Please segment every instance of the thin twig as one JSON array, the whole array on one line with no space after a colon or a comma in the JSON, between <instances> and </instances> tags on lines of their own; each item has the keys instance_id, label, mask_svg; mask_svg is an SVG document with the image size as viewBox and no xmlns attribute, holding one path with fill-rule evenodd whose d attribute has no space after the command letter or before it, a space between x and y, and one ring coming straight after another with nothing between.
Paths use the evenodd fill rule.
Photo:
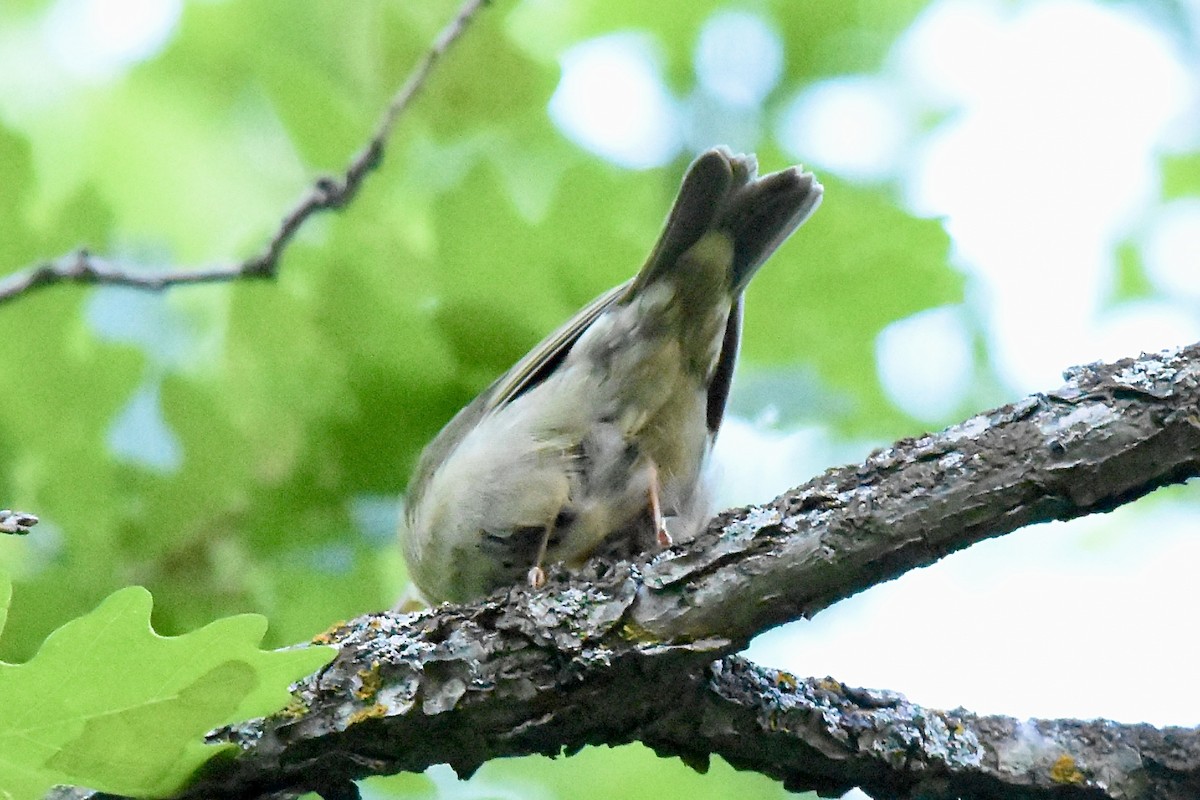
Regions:
<instances>
[{"instance_id":1,"label":"thin twig","mask_svg":"<svg viewBox=\"0 0 1200 800\"><path fill-rule=\"evenodd\" d=\"M2 509L0 513L0 533L22 535L27 534L33 526L37 524L39 520L35 515L25 512Z\"/></svg>"},{"instance_id":2,"label":"thin twig","mask_svg":"<svg viewBox=\"0 0 1200 800\"><path fill-rule=\"evenodd\" d=\"M117 285L158 292L175 285L232 281L245 278L274 278L283 252L306 221L317 212L342 208L354 198L366 178L382 161L387 141L399 119L423 89L436 63L463 34L471 21L490 0L466 0L454 18L442 30L392 99L365 147L353 157L340 177L321 176L283 218L268 244L260 254L237 263L192 269L149 271L124 267L81 248L8 275L0 281L0 304L35 289L59 283L72 283Z\"/></svg>"}]
</instances>

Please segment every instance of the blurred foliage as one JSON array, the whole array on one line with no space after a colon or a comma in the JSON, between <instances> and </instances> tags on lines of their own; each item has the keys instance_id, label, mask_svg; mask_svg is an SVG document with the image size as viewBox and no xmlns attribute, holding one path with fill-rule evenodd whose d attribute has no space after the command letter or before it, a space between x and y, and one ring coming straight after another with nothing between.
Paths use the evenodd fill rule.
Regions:
<instances>
[{"instance_id":1,"label":"blurred foliage","mask_svg":"<svg viewBox=\"0 0 1200 800\"><path fill-rule=\"evenodd\" d=\"M492 5L436 70L420 100L399 126L381 168L345 212L313 221L286 255L276 282L178 289L162 296L72 286L44 290L0 307L0 368L10 387L0 399L0 502L40 514L43 522L29 538L0 540L0 563L17 579L0 659L26 660L50 631L123 585L142 584L155 596L154 627L167 635L195 628L219 616L254 610L268 616L270 646L302 640L336 620L391 605L405 582L390 514L420 448L461 405L575 309L637 268L653 243L688 158L661 170L634 173L601 161L562 138L545 109L558 78L557 54L579 40L617 30L647 30L661 43L668 84L682 92L694 85L692 51L700 25L722 3L527 2ZM162 52L109 81L66 81L64 90L0 107L0 273L82 246L118 259L155 267L219 262L254 254L317 174L339 170L364 143L392 93L458 4L445 1L363 3L352 14L313 0L264 0L254 3L190 3ZM875 336L892 320L961 298L961 277L945 266L947 241L938 223L906 216L889 192L826 179L826 205L763 273L749 292L743 358L748 370L801 370L812 378L813 410L842 433L887 438L913 432L913 423L885 401L872 359ZM821 74L874 69L891 39L922 6L919 2L819 4L779 0L748 5L776 25L785 43L786 71L772 103ZM489 766L484 775L534 775L555 796L579 796L578 769L630 776L629 796L781 792L771 781L722 768L705 779L627 748L589 752L552 774L536 760ZM119 425L136 397L149 397L164 432L121 438ZM0 25L34 29L49 4L30 1L0 7ZM765 170L785 166L785 158L765 135L757 148Z\"/></svg>"},{"instance_id":2,"label":"blurred foliage","mask_svg":"<svg viewBox=\"0 0 1200 800\"><path fill-rule=\"evenodd\" d=\"M1182 197L1195 196L1200 193L1200 152L1190 152L1165 155L1162 161L1162 194L1165 199L1176 199Z\"/></svg>"},{"instance_id":3,"label":"blurred foliage","mask_svg":"<svg viewBox=\"0 0 1200 800\"><path fill-rule=\"evenodd\" d=\"M558 797L574 800L610 800L615 797L651 797L655 800L694 800L705 797L722 798L742 797L817 800L814 793L791 794L783 790L776 781L756 773L738 772L721 758L714 757L705 773L701 774L676 759L662 759L642 744L633 744L615 750L604 747L588 747L567 759L537 756L488 762L471 778L472 797L523 800ZM369 779L361 782L362 795L369 800L397 795L424 798L454 795L453 788L442 789L456 780L451 769L443 765L435 768L423 776L401 775ZM580 776L603 776L593 781Z\"/></svg>"}]
</instances>

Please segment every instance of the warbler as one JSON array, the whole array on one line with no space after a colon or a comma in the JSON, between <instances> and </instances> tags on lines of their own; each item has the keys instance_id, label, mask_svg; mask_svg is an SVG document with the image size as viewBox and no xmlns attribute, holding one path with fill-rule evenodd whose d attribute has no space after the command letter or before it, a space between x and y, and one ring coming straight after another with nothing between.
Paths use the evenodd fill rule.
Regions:
<instances>
[{"instance_id":1,"label":"warbler","mask_svg":"<svg viewBox=\"0 0 1200 800\"><path fill-rule=\"evenodd\" d=\"M526 355L455 416L421 454L407 492L402 537L411 580L429 602L467 601L524 580L537 589L545 582L545 565L562 563L575 568L593 554L623 557L692 537L711 513L705 466L724 414L739 346L743 290L765 260L819 205L823 189L814 177L796 166L758 178L756 158L718 147L701 154L688 169L661 236L643 267L633 278L599 296Z\"/></svg>"}]
</instances>

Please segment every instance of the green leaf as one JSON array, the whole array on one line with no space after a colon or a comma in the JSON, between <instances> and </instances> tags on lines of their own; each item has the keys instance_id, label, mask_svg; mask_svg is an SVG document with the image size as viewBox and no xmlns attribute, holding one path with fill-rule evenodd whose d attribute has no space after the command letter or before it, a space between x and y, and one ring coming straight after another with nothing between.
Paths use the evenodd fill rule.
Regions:
<instances>
[{"instance_id":1,"label":"green leaf","mask_svg":"<svg viewBox=\"0 0 1200 800\"><path fill-rule=\"evenodd\" d=\"M22 665L0 664L0 784L16 799L41 797L55 783L73 784L131 796L157 796L177 791L199 766L221 750L203 744L204 733L219 725L279 710L289 699L288 684L331 660L332 649L315 647L268 653L257 648L267 624L259 615L241 615L222 619L178 638L158 636L150 626L151 596L144 588L131 586L114 593L92 612L65 624L49 636L33 659ZM0 595L7 594L7 582L0 584Z\"/></svg>"},{"instance_id":2,"label":"green leaf","mask_svg":"<svg viewBox=\"0 0 1200 800\"><path fill-rule=\"evenodd\" d=\"M44 763L47 768L67 776L84 776L80 783L105 786L154 787L162 785L164 777L177 768L191 772L189 755L207 756L203 753L187 753L205 726L205 721L225 717L236 704L235 697L249 693L256 681L253 669L243 662L226 662L214 668L191 684L174 694L115 712L87 718L81 734L67 743ZM145 737L146 730L155 732L152 740ZM145 756L148 749L154 750L152 759ZM146 748L151 740L154 747Z\"/></svg>"},{"instance_id":3,"label":"green leaf","mask_svg":"<svg viewBox=\"0 0 1200 800\"><path fill-rule=\"evenodd\" d=\"M1165 199L1176 199L1182 197L1193 196L1200 192L1200 151L1178 154L1170 154L1163 157L1162 162L1162 194Z\"/></svg>"},{"instance_id":4,"label":"green leaf","mask_svg":"<svg viewBox=\"0 0 1200 800\"><path fill-rule=\"evenodd\" d=\"M31 147L27 138L0 123L0 188L0 229L5 233L0 239L0 274L22 266L24 261L32 257L34 250L34 236L28 228L25 216L26 208L34 187L34 176Z\"/></svg>"},{"instance_id":5,"label":"green leaf","mask_svg":"<svg viewBox=\"0 0 1200 800\"><path fill-rule=\"evenodd\" d=\"M856 3L832 3L814 4L808 9L811 13L795 13L794 5L785 1L774 3L773 19L777 24L784 43L786 82L804 81L815 76L861 73L877 69L886 56L894 40L928 4L926 0L896 0L868 5Z\"/></svg>"},{"instance_id":6,"label":"green leaf","mask_svg":"<svg viewBox=\"0 0 1200 800\"><path fill-rule=\"evenodd\" d=\"M471 779L470 789L484 796L523 796L519 788L534 781L551 797L579 800L599 800L616 797L662 800L696 800L700 798L757 798L761 800L818 800L814 794L790 794L777 780L752 772L736 770L720 757L713 757L706 772L702 773L677 758L661 757L645 745L635 743L615 748L589 746L568 758L551 759L541 756L494 760L484 765ZM602 775L604 780L580 781L580 775Z\"/></svg>"}]
</instances>

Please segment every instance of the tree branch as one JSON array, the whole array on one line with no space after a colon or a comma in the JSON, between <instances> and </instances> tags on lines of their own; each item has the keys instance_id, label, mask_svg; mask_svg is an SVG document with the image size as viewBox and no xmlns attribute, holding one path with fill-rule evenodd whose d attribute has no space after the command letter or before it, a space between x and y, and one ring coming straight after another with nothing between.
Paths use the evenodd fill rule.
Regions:
<instances>
[{"instance_id":1,"label":"tree branch","mask_svg":"<svg viewBox=\"0 0 1200 800\"><path fill-rule=\"evenodd\" d=\"M1197 732L1102 723L1028 722L919 709L893 693L850 690L833 680L800 682L731 657L752 636L989 537L1032 523L1102 512L1200 472L1200 344L1185 349L1070 370L1066 386L873 453L863 464L833 469L771 503L724 513L696 541L632 564L591 562L581 575L556 574L545 591L517 586L470 606L444 606L418 614L367 614L320 637L341 649L333 664L300 684L294 705L275 716L216 732L212 739L240 744L240 756L215 766L187 797L288 795L309 789L340 797L355 777L421 769L445 761L464 775L493 758L640 740L703 767L709 753L782 779L793 789L862 786L897 797L1193 798L1200 781Z\"/></svg>"},{"instance_id":2,"label":"tree branch","mask_svg":"<svg viewBox=\"0 0 1200 800\"><path fill-rule=\"evenodd\" d=\"M801 680L732 655L712 665L701 692L685 695L675 709L643 734L642 740L662 755L680 755L703 767L709 753L718 753L734 766L779 778L788 789L840 794L858 785L878 798L1004 798L1008 800L1035 800L1039 798L1147 798L1193 800L1200 788L1200 730L1071 720L1019 720L1001 716L978 716L964 710L945 711L914 706L898 693L850 688L831 678Z\"/></svg>"},{"instance_id":3,"label":"tree branch","mask_svg":"<svg viewBox=\"0 0 1200 800\"><path fill-rule=\"evenodd\" d=\"M365 147L353 157L340 177L321 176L283 218L265 248L257 255L237 263L202 268L153 271L121 265L97 256L82 248L13 273L0 280L0 304L37 289L61 283L118 285L151 291L161 291L176 285L221 282L257 278L274 278L283 252L308 219L318 212L342 208L353 200L366 178L382 161L387 141L398 120L421 92L437 62L461 36L477 13L490 0L466 0L452 21L442 30L390 102Z\"/></svg>"}]
</instances>

